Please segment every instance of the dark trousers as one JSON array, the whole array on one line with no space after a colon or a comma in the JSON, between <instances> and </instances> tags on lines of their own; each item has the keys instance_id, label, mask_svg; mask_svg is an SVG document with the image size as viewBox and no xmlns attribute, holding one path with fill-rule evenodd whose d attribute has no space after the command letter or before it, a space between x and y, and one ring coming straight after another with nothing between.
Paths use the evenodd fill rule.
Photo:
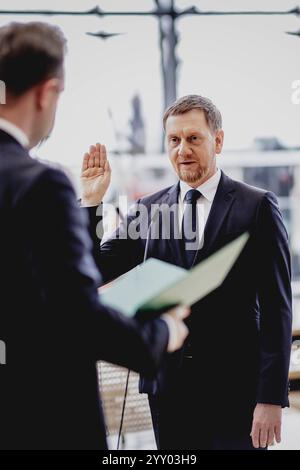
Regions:
<instances>
[{"instance_id":1,"label":"dark trousers","mask_svg":"<svg viewBox=\"0 0 300 470\"><path fill-rule=\"evenodd\" d=\"M185 359L182 367L178 375L178 380L174 383L174 387L168 393L148 396L155 436L158 449L167 450L257 450L252 446L252 442L248 428L245 432L245 426L241 426L239 430L231 430L229 425L226 430L219 428L215 415L215 411L212 407L208 394L206 400L199 379L195 380L196 376L193 367L192 359ZM251 429L251 422L249 426Z\"/></svg>"}]
</instances>

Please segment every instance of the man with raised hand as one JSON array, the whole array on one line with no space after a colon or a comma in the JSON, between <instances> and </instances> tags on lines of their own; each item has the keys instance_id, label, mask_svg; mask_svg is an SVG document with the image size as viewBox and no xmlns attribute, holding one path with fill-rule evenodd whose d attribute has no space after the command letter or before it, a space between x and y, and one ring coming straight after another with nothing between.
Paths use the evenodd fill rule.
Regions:
<instances>
[{"instance_id":1,"label":"man with raised hand","mask_svg":"<svg viewBox=\"0 0 300 470\"><path fill-rule=\"evenodd\" d=\"M145 256L157 258L189 269L246 231L251 235L247 245L222 286L195 305L189 322L190 334L183 348L168 358L154 381L141 379L141 391L148 393L158 448L166 449L214 449L252 450L266 447L275 440L280 441L282 407L288 406L288 374L291 345L292 302L290 276L290 259L287 234L275 195L270 192L233 180L217 167L217 157L222 151L224 134L220 112L210 99L197 95L188 95L179 99L165 111L163 122L169 159L178 177L178 183L141 199L112 236L100 245L97 208L108 185L110 174L103 146L92 146L84 159L82 178L83 190L82 205L87 206L90 218L90 231L93 238L95 260L105 280L113 279L142 262ZM140 236L131 237L129 229L136 219L140 228ZM157 217L151 217L151 207L162 207ZM196 242L190 243L194 232ZM104 174L97 176L100 167Z\"/></svg>"}]
</instances>

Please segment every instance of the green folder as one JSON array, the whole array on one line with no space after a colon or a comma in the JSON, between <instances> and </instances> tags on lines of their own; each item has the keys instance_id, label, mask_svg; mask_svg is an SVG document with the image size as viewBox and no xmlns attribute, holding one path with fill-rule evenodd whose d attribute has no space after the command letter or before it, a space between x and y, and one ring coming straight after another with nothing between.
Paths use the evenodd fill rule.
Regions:
<instances>
[{"instance_id":1,"label":"green folder","mask_svg":"<svg viewBox=\"0 0 300 470\"><path fill-rule=\"evenodd\" d=\"M179 304L190 306L195 303L221 285L242 251L249 237L249 233L245 233L189 270L174 265L154 258L148 260L117 279L111 285L100 288L100 299L103 304L119 310L128 317L139 316L157 313Z\"/></svg>"}]
</instances>

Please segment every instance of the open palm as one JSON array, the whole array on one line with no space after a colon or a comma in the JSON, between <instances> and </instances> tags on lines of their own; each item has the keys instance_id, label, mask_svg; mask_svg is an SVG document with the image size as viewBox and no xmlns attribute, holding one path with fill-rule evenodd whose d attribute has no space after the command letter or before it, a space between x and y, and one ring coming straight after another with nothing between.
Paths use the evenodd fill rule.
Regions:
<instances>
[{"instance_id":1,"label":"open palm","mask_svg":"<svg viewBox=\"0 0 300 470\"><path fill-rule=\"evenodd\" d=\"M82 205L98 205L102 200L109 186L111 177L111 171L107 156L105 145L98 144L90 146L89 152L84 155L81 175L82 197Z\"/></svg>"}]
</instances>

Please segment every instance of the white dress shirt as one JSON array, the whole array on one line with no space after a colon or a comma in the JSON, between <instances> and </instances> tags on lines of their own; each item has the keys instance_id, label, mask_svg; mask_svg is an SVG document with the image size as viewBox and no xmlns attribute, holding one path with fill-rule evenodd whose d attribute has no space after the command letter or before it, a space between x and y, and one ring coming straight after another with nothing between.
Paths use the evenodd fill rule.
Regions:
<instances>
[{"instance_id":1,"label":"white dress shirt","mask_svg":"<svg viewBox=\"0 0 300 470\"><path fill-rule=\"evenodd\" d=\"M179 204L178 211L179 234L182 230L182 222L185 205L186 204L184 200L186 194L189 190L194 189L198 190L202 195L197 201L197 211L199 234L199 249L203 248L204 242L204 231L205 227L212 205L221 177L221 173L220 169L217 169L216 173L201 185L199 187L195 188L190 187L186 182L180 181L180 190L178 204Z\"/></svg>"},{"instance_id":2,"label":"white dress shirt","mask_svg":"<svg viewBox=\"0 0 300 470\"><path fill-rule=\"evenodd\" d=\"M29 139L23 130L22 130L14 124L7 120L3 118L0 118L0 129L7 133L8 134L16 140L22 147L27 148L28 148L29 144Z\"/></svg>"}]
</instances>

